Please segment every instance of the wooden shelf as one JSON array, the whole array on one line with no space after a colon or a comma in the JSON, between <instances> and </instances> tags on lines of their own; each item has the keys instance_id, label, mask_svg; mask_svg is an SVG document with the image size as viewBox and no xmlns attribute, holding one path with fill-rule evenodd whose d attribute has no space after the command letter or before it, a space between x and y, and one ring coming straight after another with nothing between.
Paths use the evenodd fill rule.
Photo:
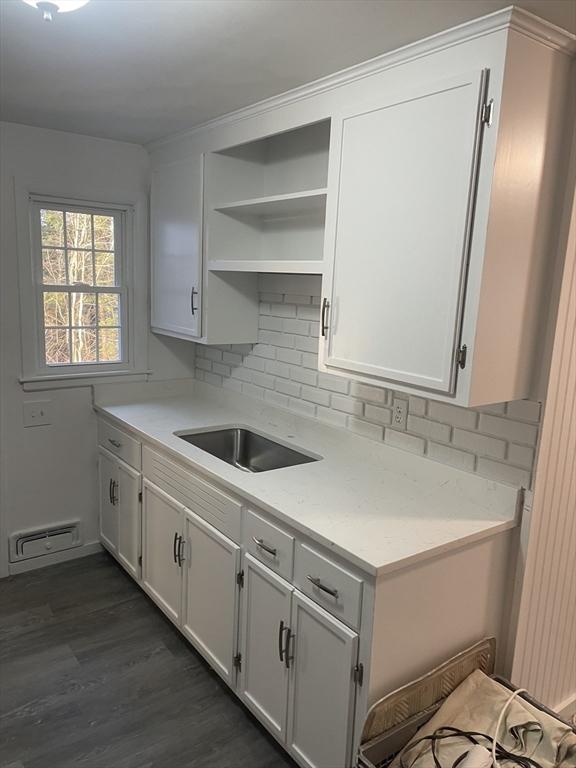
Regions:
<instances>
[{"instance_id":1,"label":"wooden shelf","mask_svg":"<svg viewBox=\"0 0 576 768\"><path fill-rule=\"evenodd\" d=\"M215 272L219 271L234 272L255 272L301 274L323 274L323 261L289 260L257 260L217 260L208 262L208 270Z\"/></svg>"},{"instance_id":2,"label":"wooden shelf","mask_svg":"<svg viewBox=\"0 0 576 768\"><path fill-rule=\"evenodd\" d=\"M327 189L322 188L293 193L268 196L244 200L213 207L214 210L221 213L233 215L265 217L281 217L296 216L325 209Z\"/></svg>"}]
</instances>

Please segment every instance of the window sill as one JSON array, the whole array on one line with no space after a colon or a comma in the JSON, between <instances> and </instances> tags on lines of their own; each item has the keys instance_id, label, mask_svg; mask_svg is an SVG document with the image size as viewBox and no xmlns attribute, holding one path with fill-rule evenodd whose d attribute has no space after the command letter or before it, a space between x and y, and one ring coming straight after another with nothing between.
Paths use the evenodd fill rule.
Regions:
<instances>
[{"instance_id":1,"label":"window sill","mask_svg":"<svg viewBox=\"0 0 576 768\"><path fill-rule=\"evenodd\" d=\"M110 379L122 378L127 383L147 381L148 377L152 372L151 370L115 370L97 373L55 374L22 377L18 380L24 391L36 391L69 388L88 387L99 384L109 383Z\"/></svg>"}]
</instances>

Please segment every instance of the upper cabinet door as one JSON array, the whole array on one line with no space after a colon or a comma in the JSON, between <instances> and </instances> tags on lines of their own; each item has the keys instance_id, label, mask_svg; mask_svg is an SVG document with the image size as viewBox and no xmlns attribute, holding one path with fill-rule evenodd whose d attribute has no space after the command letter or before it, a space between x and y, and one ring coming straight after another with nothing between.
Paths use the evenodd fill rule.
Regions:
<instances>
[{"instance_id":1,"label":"upper cabinet door","mask_svg":"<svg viewBox=\"0 0 576 768\"><path fill-rule=\"evenodd\" d=\"M151 204L152 311L152 328L175 336L195 338L201 336L202 262L202 207L203 161L201 156L186 161L159 166L152 173Z\"/></svg>"},{"instance_id":2,"label":"upper cabinet door","mask_svg":"<svg viewBox=\"0 0 576 768\"><path fill-rule=\"evenodd\" d=\"M455 390L456 367L481 132L481 114L486 76L483 71L426 87L386 97L363 110L342 114L333 120L326 241L328 270L325 288L326 341L321 350L325 366L360 375L449 394Z\"/></svg>"}]
</instances>

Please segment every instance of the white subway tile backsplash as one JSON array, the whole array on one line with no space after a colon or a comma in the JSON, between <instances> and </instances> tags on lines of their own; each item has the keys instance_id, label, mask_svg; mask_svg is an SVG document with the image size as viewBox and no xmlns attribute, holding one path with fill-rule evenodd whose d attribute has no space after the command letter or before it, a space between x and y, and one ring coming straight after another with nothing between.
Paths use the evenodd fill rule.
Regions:
<instances>
[{"instance_id":1,"label":"white subway tile backsplash","mask_svg":"<svg viewBox=\"0 0 576 768\"><path fill-rule=\"evenodd\" d=\"M336 411L331 408L326 408L318 405L316 413L318 419L323 422L337 427L346 428L347 424L348 416L344 413Z\"/></svg>"},{"instance_id":2,"label":"white subway tile backsplash","mask_svg":"<svg viewBox=\"0 0 576 768\"><path fill-rule=\"evenodd\" d=\"M529 401L489 405L474 409L467 409L352 381L344 377L318 372L318 328L321 284L318 275L260 275L259 343L213 347L197 345L196 374L198 379L255 397L320 421L431 459L502 482L529 487L534 460L541 404ZM408 401L407 425L392 425L392 404L395 397Z\"/></svg>"},{"instance_id":3,"label":"white subway tile backsplash","mask_svg":"<svg viewBox=\"0 0 576 768\"><path fill-rule=\"evenodd\" d=\"M277 349L277 359L283 362L298 365L302 365L302 353L298 351L286 349Z\"/></svg>"},{"instance_id":4,"label":"white subway tile backsplash","mask_svg":"<svg viewBox=\"0 0 576 768\"><path fill-rule=\"evenodd\" d=\"M514 444L510 444L508 448L508 453L507 458L509 463L527 469L532 469L534 462L534 456L535 452L533 448Z\"/></svg>"},{"instance_id":5,"label":"white subway tile backsplash","mask_svg":"<svg viewBox=\"0 0 576 768\"><path fill-rule=\"evenodd\" d=\"M428 414L429 418L466 429L475 429L478 419L478 414L474 411L431 400L428 405Z\"/></svg>"},{"instance_id":6,"label":"white subway tile backsplash","mask_svg":"<svg viewBox=\"0 0 576 768\"><path fill-rule=\"evenodd\" d=\"M413 414L418 416L422 416L426 415L427 405L427 401L422 398L414 396L409 396L409 401L408 410L410 414Z\"/></svg>"},{"instance_id":7,"label":"white subway tile backsplash","mask_svg":"<svg viewBox=\"0 0 576 768\"><path fill-rule=\"evenodd\" d=\"M477 472L484 477L497 481L507 483L519 487L530 488L530 484L531 476L530 472L507 464L498 462L485 458L478 458L477 468Z\"/></svg>"},{"instance_id":8,"label":"white subway tile backsplash","mask_svg":"<svg viewBox=\"0 0 576 768\"><path fill-rule=\"evenodd\" d=\"M353 381L350 385L350 395L358 398L358 399L370 402L384 404L387 399L387 390L380 388L367 385Z\"/></svg>"},{"instance_id":9,"label":"white subway tile backsplash","mask_svg":"<svg viewBox=\"0 0 576 768\"><path fill-rule=\"evenodd\" d=\"M330 403L330 393L324 390L319 389L313 386L309 386L303 385L301 389L301 395L302 399L309 401L322 406L328 407Z\"/></svg>"},{"instance_id":10,"label":"white subway tile backsplash","mask_svg":"<svg viewBox=\"0 0 576 768\"><path fill-rule=\"evenodd\" d=\"M279 392L292 397L296 398L300 396L301 385L289 380L281 379L277 379L275 389Z\"/></svg>"},{"instance_id":11,"label":"white subway tile backsplash","mask_svg":"<svg viewBox=\"0 0 576 768\"><path fill-rule=\"evenodd\" d=\"M362 413L363 406L359 401L351 397L342 395L333 394L331 400L332 408L350 414L358 416Z\"/></svg>"},{"instance_id":12,"label":"white subway tile backsplash","mask_svg":"<svg viewBox=\"0 0 576 768\"><path fill-rule=\"evenodd\" d=\"M508 440L531 445L535 445L537 440L538 432L538 427L535 425L523 423L500 417L484 414L480 414L479 430L484 433Z\"/></svg>"},{"instance_id":13,"label":"white subway tile backsplash","mask_svg":"<svg viewBox=\"0 0 576 768\"><path fill-rule=\"evenodd\" d=\"M316 387L317 383L317 379L318 375L316 371L312 369L309 369L296 366L291 366L290 371L290 376L294 381Z\"/></svg>"},{"instance_id":14,"label":"white subway tile backsplash","mask_svg":"<svg viewBox=\"0 0 576 768\"><path fill-rule=\"evenodd\" d=\"M407 422L407 431L423 437L429 438L433 440L446 442L450 441L451 431L452 428L448 425L439 423L414 415L408 415Z\"/></svg>"},{"instance_id":15,"label":"white subway tile backsplash","mask_svg":"<svg viewBox=\"0 0 576 768\"><path fill-rule=\"evenodd\" d=\"M286 319L282 321L282 323L284 332L293 334L297 335L308 336L310 329L310 322L299 319Z\"/></svg>"},{"instance_id":16,"label":"white subway tile backsplash","mask_svg":"<svg viewBox=\"0 0 576 768\"><path fill-rule=\"evenodd\" d=\"M466 471L473 472L475 466L476 458L473 454L464 452L439 443L429 442L427 455L434 460L447 464Z\"/></svg>"},{"instance_id":17,"label":"white subway tile backsplash","mask_svg":"<svg viewBox=\"0 0 576 768\"><path fill-rule=\"evenodd\" d=\"M389 425L392 421L392 411L388 408L378 406L366 403L365 408L365 417L369 420L384 425Z\"/></svg>"},{"instance_id":18,"label":"white subway tile backsplash","mask_svg":"<svg viewBox=\"0 0 576 768\"><path fill-rule=\"evenodd\" d=\"M507 404L506 414L511 418L538 423L540 419L540 414L541 408L540 403L526 400L519 400Z\"/></svg>"},{"instance_id":19,"label":"white subway tile backsplash","mask_svg":"<svg viewBox=\"0 0 576 768\"><path fill-rule=\"evenodd\" d=\"M343 394L347 394L350 388L350 382L346 379L341 377L323 373L318 373L318 386L323 389Z\"/></svg>"},{"instance_id":20,"label":"white subway tile backsplash","mask_svg":"<svg viewBox=\"0 0 576 768\"><path fill-rule=\"evenodd\" d=\"M414 453L422 454L424 453L426 444L424 439L410 435L406 433L391 429L385 428L384 441L394 447Z\"/></svg>"},{"instance_id":21,"label":"white subway tile backsplash","mask_svg":"<svg viewBox=\"0 0 576 768\"><path fill-rule=\"evenodd\" d=\"M499 439L455 428L452 437L452 441L455 446L468 450L478 455L482 455L498 459L503 459L506 451L506 442Z\"/></svg>"},{"instance_id":22,"label":"white subway tile backsplash","mask_svg":"<svg viewBox=\"0 0 576 768\"><path fill-rule=\"evenodd\" d=\"M347 424L348 428L356 433L377 441L382 440L384 428L367 421L362 420L353 416L349 416Z\"/></svg>"}]
</instances>

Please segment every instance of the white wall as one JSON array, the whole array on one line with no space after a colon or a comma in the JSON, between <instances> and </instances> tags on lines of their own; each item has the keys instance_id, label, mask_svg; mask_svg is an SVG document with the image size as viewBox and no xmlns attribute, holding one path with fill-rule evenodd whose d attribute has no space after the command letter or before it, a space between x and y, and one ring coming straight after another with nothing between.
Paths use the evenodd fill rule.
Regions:
<instances>
[{"instance_id":1,"label":"white wall","mask_svg":"<svg viewBox=\"0 0 576 768\"><path fill-rule=\"evenodd\" d=\"M148 331L148 215L149 162L146 150L136 145L5 123L0 126L1 145L0 206L1 234L0 247L1 289L0 328L0 577L8 573L7 536L12 532L78 518L82 522L84 541L89 544L97 541L96 462L96 424L91 405L92 393L90 386L37 392L24 392L18 380L21 374L21 347L18 290L18 245L16 237L13 178L35 193L76 198L139 204L139 220L136 225L134 262L135 300L142 321L139 325L148 353L153 378L180 378L192 375L194 355L193 344L150 335ZM52 408L53 425L31 428L23 428L22 403L26 401L50 400ZM43 565L54 556L42 557Z\"/></svg>"}]
</instances>

